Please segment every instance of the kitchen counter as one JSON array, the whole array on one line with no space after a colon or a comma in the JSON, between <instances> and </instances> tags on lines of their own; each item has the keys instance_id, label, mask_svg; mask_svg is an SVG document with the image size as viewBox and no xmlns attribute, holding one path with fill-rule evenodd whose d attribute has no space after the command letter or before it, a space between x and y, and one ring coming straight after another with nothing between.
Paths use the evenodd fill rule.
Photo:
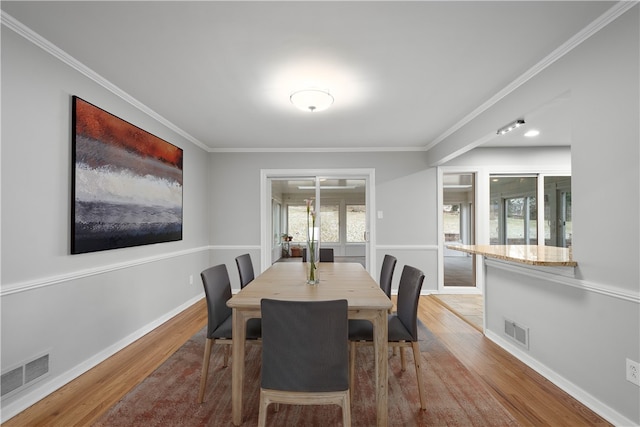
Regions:
<instances>
[{"instance_id":1,"label":"kitchen counter","mask_svg":"<svg viewBox=\"0 0 640 427\"><path fill-rule=\"evenodd\" d=\"M526 245L465 245L453 244L447 246L447 248L473 254L483 255L485 257L498 259L536 266L571 267L577 266L577 262L572 259L572 254L570 248L563 248L548 246Z\"/></svg>"}]
</instances>

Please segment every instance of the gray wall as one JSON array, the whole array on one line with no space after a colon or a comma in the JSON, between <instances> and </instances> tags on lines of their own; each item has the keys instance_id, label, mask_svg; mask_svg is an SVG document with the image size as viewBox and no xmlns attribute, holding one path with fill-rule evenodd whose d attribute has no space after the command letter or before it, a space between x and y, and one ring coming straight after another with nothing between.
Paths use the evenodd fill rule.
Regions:
<instances>
[{"instance_id":1,"label":"gray wall","mask_svg":"<svg viewBox=\"0 0 640 427\"><path fill-rule=\"evenodd\" d=\"M639 26L638 5L427 153L340 153L270 154L206 153L102 87L5 28L2 32L2 372L44 351L51 354L51 376L22 393L2 400L3 418L48 393L194 301L202 294L198 273L211 263L224 262L233 268L235 255L248 251L256 262L260 257L260 169L376 168L376 210L384 211L384 218L376 221L378 266L384 252L395 252L401 261L423 268L427 275L425 291L437 290L437 190L435 166L508 121L571 90L574 256L580 265L573 276L537 273L533 277L494 267L496 288L487 287L488 335L618 424L640 424L638 388L624 380L624 358L639 361L639 195ZM185 149L184 240L177 242L74 256L69 256L70 124L70 96L77 95ZM511 348L498 329L501 317L509 315L532 329L530 351ZM610 201L627 206L611 219ZM611 232L612 223L627 237Z\"/></svg>"},{"instance_id":2,"label":"gray wall","mask_svg":"<svg viewBox=\"0 0 640 427\"><path fill-rule=\"evenodd\" d=\"M1 52L2 80L2 147L1 192L2 196L1 353L3 373L37 356L49 353L50 376L20 392L1 399L3 420L76 376L199 299L202 293L199 272L210 263L207 175L207 153L44 51L2 26ZM184 149L183 241L70 256L71 120L71 95L76 95ZM189 275L194 275L194 284L189 284Z\"/></svg>"},{"instance_id":3,"label":"gray wall","mask_svg":"<svg viewBox=\"0 0 640 427\"><path fill-rule=\"evenodd\" d=\"M426 155L421 152L387 152L377 153L212 153L210 157L211 227L210 239L215 262L226 262L244 251L251 252L254 263L259 260L260 234L260 169L348 169L375 168L376 210L385 212L383 219L376 219L376 250L377 268L373 275L377 276L384 253L402 251L396 268L399 272L405 263L423 269L427 276L422 289L426 292L437 290L437 230L433 225L437 223L436 170L426 165ZM393 279L396 288L399 277Z\"/></svg>"},{"instance_id":4,"label":"gray wall","mask_svg":"<svg viewBox=\"0 0 640 427\"><path fill-rule=\"evenodd\" d=\"M640 425L640 388L625 380L625 358L640 361L640 276L638 266L640 255L639 163L640 117L639 98L640 52L639 9L637 5L513 92L429 152L429 164L437 164L508 122L565 93L570 92L572 141L571 150L573 220L573 257L579 263L575 271L546 274L550 269L530 273L529 269L508 269L496 263L488 270L485 299L488 335L602 414L621 425ZM523 350L505 340L502 331L504 317L530 327L530 350Z\"/></svg>"}]
</instances>

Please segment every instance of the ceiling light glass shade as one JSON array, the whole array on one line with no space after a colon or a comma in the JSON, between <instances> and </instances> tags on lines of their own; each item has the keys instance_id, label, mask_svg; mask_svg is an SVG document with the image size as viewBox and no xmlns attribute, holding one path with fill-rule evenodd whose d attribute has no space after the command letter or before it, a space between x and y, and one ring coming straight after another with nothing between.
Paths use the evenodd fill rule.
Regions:
<instances>
[{"instance_id":1,"label":"ceiling light glass shade","mask_svg":"<svg viewBox=\"0 0 640 427\"><path fill-rule=\"evenodd\" d=\"M316 89L305 89L292 93L289 100L298 108L303 111L314 112L325 110L333 104L334 100L333 96L327 91Z\"/></svg>"}]
</instances>

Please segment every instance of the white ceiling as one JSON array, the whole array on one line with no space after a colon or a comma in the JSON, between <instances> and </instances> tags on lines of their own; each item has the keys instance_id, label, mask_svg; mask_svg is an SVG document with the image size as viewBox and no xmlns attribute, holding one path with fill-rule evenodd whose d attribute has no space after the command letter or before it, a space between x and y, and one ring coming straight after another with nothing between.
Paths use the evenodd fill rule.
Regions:
<instances>
[{"instance_id":1,"label":"white ceiling","mask_svg":"<svg viewBox=\"0 0 640 427\"><path fill-rule=\"evenodd\" d=\"M613 6L612 1L477 1L309 2L136 1L114 2L78 1L15 2L1 1L2 10L189 135L192 140L210 150L419 149L427 146ZM569 129L558 118L568 116L568 103L557 99L537 112L515 112L495 129L521 116L541 130L541 136L527 145L570 145ZM327 111L306 114L289 103L290 93L306 86L327 87L336 101ZM497 145L523 144L520 130L488 144Z\"/></svg>"}]
</instances>

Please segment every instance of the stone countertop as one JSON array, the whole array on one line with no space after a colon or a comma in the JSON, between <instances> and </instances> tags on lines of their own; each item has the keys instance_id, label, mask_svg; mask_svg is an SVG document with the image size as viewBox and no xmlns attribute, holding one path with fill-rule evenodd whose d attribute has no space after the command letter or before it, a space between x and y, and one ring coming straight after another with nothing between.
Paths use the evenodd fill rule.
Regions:
<instances>
[{"instance_id":1,"label":"stone countertop","mask_svg":"<svg viewBox=\"0 0 640 427\"><path fill-rule=\"evenodd\" d=\"M548 246L526 245L469 245L451 244L446 246L447 248L473 254L484 255L482 256L530 265L539 266L568 267L573 267L577 266L577 262L572 259L572 254L570 248L563 248Z\"/></svg>"}]
</instances>

